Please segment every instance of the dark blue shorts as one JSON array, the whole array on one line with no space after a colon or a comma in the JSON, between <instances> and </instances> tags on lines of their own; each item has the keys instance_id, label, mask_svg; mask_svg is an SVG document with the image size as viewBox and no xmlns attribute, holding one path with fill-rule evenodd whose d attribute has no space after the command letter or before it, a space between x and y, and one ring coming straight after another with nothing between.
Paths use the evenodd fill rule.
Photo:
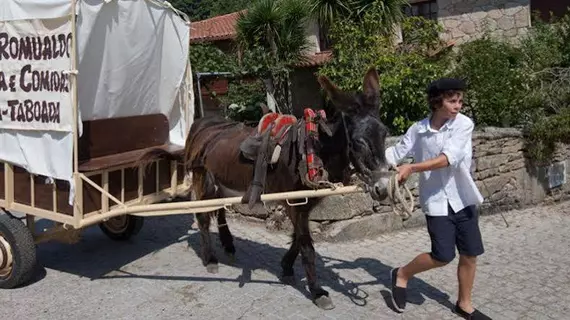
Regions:
<instances>
[{"instance_id":1,"label":"dark blue shorts","mask_svg":"<svg viewBox=\"0 0 570 320\"><path fill-rule=\"evenodd\" d=\"M484 253L484 249L481 235L478 223L479 219L479 213L475 206L469 206L455 213L452 208L448 206L448 216L426 216L427 222L427 227L431 241L431 252L432 258L441 262L450 262L455 258L456 246L460 255L473 256L477 256Z\"/></svg>"}]
</instances>

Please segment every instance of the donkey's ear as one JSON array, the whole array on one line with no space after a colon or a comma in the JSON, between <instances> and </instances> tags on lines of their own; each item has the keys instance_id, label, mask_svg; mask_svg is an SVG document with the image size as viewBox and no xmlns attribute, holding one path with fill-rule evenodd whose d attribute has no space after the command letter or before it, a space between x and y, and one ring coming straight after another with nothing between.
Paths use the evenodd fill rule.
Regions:
<instances>
[{"instance_id":1,"label":"donkey's ear","mask_svg":"<svg viewBox=\"0 0 570 320\"><path fill-rule=\"evenodd\" d=\"M327 95L331 100L331 101L336 108L342 111L347 111L354 107L354 101L349 97L335 85L325 76L319 76L318 81L323 89L324 89Z\"/></svg>"},{"instance_id":2,"label":"donkey's ear","mask_svg":"<svg viewBox=\"0 0 570 320\"><path fill-rule=\"evenodd\" d=\"M377 71L375 67L370 67L364 77L363 84L363 91L365 96L370 99L376 99L379 95L379 91L380 87L379 82L379 77Z\"/></svg>"},{"instance_id":3,"label":"donkey's ear","mask_svg":"<svg viewBox=\"0 0 570 320\"><path fill-rule=\"evenodd\" d=\"M321 86L326 92L329 97L334 100L336 97L340 96L340 91L337 86L332 83L326 76L318 76L318 81Z\"/></svg>"}]
</instances>

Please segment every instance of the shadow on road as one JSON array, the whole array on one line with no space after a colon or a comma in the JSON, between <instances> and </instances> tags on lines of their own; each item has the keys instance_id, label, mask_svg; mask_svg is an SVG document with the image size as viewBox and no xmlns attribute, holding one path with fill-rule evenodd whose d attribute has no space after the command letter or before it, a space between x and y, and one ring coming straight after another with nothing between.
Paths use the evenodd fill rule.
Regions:
<instances>
[{"instance_id":1,"label":"shadow on road","mask_svg":"<svg viewBox=\"0 0 570 320\"><path fill-rule=\"evenodd\" d=\"M393 267L389 266L374 258L359 258L353 261L349 261L340 259L322 256L321 259L329 264L328 269L345 269L349 270L359 268L364 270L377 280L351 284L356 288L360 286L372 286L380 284L386 288L380 291L386 303L392 310L396 311L391 301L390 287L391 285L390 276L390 272ZM422 280L417 278L412 278L408 283L407 298L407 302L416 305L422 305L426 300L424 296L437 302L448 309L452 310L454 306L449 300L449 295L436 288Z\"/></svg>"},{"instance_id":2,"label":"shadow on road","mask_svg":"<svg viewBox=\"0 0 570 320\"><path fill-rule=\"evenodd\" d=\"M79 243L75 244L63 244L55 242L44 243L38 245L37 253L38 263L43 267L95 280L110 272L115 271L143 257L163 249L175 243L182 241L193 221L193 216L177 216L145 218L144 226L139 234L126 241L113 241L102 233L98 226L94 226L85 230ZM36 227L40 228L48 226L46 221L38 221Z\"/></svg>"},{"instance_id":3,"label":"shadow on road","mask_svg":"<svg viewBox=\"0 0 570 320\"><path fill-rule=\"evenodd\" d=\"M215 274L204 275L206 268L197 271L198 275L180 275L138 274L123 270L121 268L145 256L174 244L186 241L198 259L200 252L200 234L196 231L187 232L193 221L193 216L177 216L149 218L145 219L145 224L140 234L125 242L116 242L109 239L96 227L86 230L80 243L73 245L65 245L54 243L41 244L38 250L38 261L44 267L88 278L92 280L103 279L136 278L165 281L170 280L200 282L235 282L240 288L249 283L259 283L271 285L284 285L279 280L281 272L280 262L289 244L278 247L234 236L234 244L237 250L235 261L231 261L222 251L217 232L211 232L215 253L219 259L220 269L229 266L243 270L237 278L230 278ZM364 290L376 290L378 283L386 288L379 291L388 306L394 310L391 302L389 290L390 284L390 271L392 267L374 258L359 258L353 261L319 255L317 244L316 249L316 268L320 284L327 290L335 291L349 298L355 305L362 306L367 305L370 294ZM424 296L437 302L450 309L453 307L448 295L420 279L414 278L409 282L408 303L420 305L425 302ZM310 300L310 294L306 288L305 274L299 254L294 267L297 281L294 287ZM376 280L366 282L355 282L340 275L340 270L364 270ZM276 276L276 281L252 279L253 270L264 270Z\"/></svg>"}]
</instances>

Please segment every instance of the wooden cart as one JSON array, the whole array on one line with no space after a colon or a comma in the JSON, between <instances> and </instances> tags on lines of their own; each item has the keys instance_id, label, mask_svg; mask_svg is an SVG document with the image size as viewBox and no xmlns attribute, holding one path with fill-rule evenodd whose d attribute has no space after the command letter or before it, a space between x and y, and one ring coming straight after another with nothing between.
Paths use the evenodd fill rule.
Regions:
<instances>
[{"instance_id":1,"label":"wooden cart","mask_svg":"<svg viewBox=\"0 0 570 320\"><path fill-rule=\"evenodd\" d=\"M155 162L144 178L142 170L135 166L135 161L146 149L161 146L172 151L180 151L193 115L193 101L191 71L188 59L189 19L166 2L159 0L119 1L45 0L41 7L31 0L15 0L0 23L0 152L0 207L6 214L0 214L0 288L12 288L29 280L34 270L36 244L51 240L75 243L82 228L98 224L106 235L115 240L127 239L139 231L143 223L142 217L125 214L128 206L159 202L175 195L183 188L183 171L176 162ZM54 227L38 232L34 229L37 217L54 221ZM159 72L163 79L134 78L137 74L151 76ZM25 223L16 217L17 213L25 215Z\"/></svg>"}]
</instances>

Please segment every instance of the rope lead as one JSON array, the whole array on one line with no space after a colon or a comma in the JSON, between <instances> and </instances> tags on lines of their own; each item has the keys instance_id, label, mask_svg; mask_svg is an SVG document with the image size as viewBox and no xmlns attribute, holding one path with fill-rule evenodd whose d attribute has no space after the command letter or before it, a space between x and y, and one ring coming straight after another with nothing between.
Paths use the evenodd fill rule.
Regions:
<instances>
[{"instance_id":1,"label":"rope lead","mask_svg":"<svg viewBox=\"0 0 570 320\"><path fill-rule=\"evenodd\" d=\"M401 187L397 180L398 173L396 172L390 176L389 182L387 187L388 195L394 213L402 217L403 221L408 220L411 216L413 212L414 208L414 199L412 194L408 187L404 183L403 188L407 196L407 198L402 195ZM407 199L409 197L409 203ZM400 205L398 207L398 201Z\"/></svg>"}]
</instances>

